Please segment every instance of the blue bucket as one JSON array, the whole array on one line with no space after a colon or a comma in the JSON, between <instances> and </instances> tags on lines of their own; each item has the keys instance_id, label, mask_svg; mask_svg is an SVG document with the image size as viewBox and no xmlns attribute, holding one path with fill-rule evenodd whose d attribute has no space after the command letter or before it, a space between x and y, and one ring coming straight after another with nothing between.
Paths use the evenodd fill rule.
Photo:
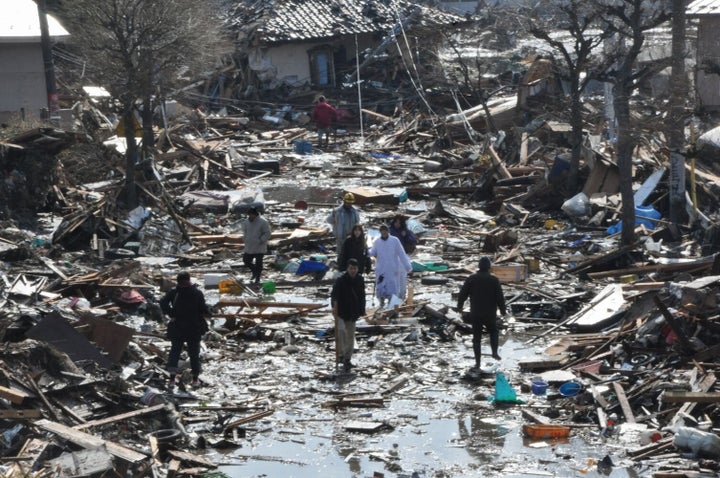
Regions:
<instances>
[{"instance_id":1,"label":"blue bucket","mask_svg":"<svg viewBox=\"0 0 720 478\"><path fill-rule=\"evenodd\" d=\"M532 383L532 394L540 396L545 395L548 385L548 383L542 380L533 380Z\"/></svg>"}]
</instances>

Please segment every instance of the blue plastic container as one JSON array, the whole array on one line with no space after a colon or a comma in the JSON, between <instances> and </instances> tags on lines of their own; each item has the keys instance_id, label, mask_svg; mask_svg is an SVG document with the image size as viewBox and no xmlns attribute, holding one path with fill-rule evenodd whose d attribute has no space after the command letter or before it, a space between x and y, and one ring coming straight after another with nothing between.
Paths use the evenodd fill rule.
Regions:
<instances>
[{"instance_id":1,"label":"blue plastic container","mask_svg":"<svg viewBox=\"0 0 720 478\"><path fill-rule=\"evenodd\" d=\"M560 394L566 397L573 397L577 395L581 391L583 387L581 383L575 382L566 382L559 387Z\"/></svg>"},{"instance_id":2,"label":"blue plastic container","mask_svg":"<svg viewBox=\"0 0 720 478\"><path fill-rule=\"evenodd\" d=\"M303 260L300 264L296 272L297 275L302 275L310 273L321 272L328 271L329 267L326 263L309 260Z\"/></svg>"},{"instance_id":3,"label":"blue plastic container","mask_svg":"<svg viewBox=\"0 0 720 478\"><path fill-rule=\"evenodd\" d=\"M657 219L661 219L662 214L651 206L635 206L635 225L643 224L647 229L652 230L654 229L657 223ZM615 234L622 231L622 221L617 221L619 222L607 228L606 232L610 235Z\"/></svg>"},{"instance_id":4,"label":"blue plastic container","mask_svg":"<svg viewBox=\"0 0 720 478\"><path fill-rule=\"evenodd\" d=\"M545 395L548 385L548 383L544 381L540 380L535 380L533 381L532 382L532 394L540 396Z\"/></svg>"},{"instance_id":5,"label":"blue plastic container","mask_svg":"<svg viewBox=\"0 0 720 478\"><path fill-rule=\"evenodd\" d=\"M303 141L294 141L294 149L295 153L302 154L308 154L312 152L312 144L311 142Z\"/></svg>"}]
</instances>

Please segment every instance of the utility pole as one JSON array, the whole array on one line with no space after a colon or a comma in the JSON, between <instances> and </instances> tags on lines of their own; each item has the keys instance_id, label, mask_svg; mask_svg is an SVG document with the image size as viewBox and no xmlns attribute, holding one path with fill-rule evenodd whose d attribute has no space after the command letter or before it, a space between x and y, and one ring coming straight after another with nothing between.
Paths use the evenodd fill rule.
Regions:
<instances>
[{"instance_id":1,"label":"utility pole","mask_svg":"<svg viewBox=\"0 0 720 478\"><path fill-rule=\"evenodd\" d=\"M672 0L672 71L671 75L670 112L667 123L667 135L670 154L669 203L670 221L675 225L681 224L686 216L685 211L686 200L685 195L685 158L682 153L685 148L684 121L684 106L687 93L684 63L685 57L686 25L685 4L684 0Z\"/></svg>"},{"instance_id":2,"label":"utility pole","mask_svg":"<svg viewBox=\"0 0 720 478\"><path fill-rule=\"evenodd\" d=\"M46 85L49 119L52 123L58 121L58 95L56 87L54 67L46 11L46 0L37 0L37 5L39 18L41 37L41 45L44 65L45 81Z\"/></svg>"}]
</instances>

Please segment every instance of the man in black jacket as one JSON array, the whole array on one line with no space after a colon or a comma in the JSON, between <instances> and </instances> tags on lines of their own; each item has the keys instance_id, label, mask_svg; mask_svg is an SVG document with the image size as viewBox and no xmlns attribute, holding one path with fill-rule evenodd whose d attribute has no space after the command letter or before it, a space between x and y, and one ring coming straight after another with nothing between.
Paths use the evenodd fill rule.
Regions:
<instances>
[{"instance_id":1,"label":"man in black jacket","mask_svg":"<svg viewBox=\"0 0 720 478\"><path fill-rule=\"evenodd\" d=\"M335 322L337 341L336 359L343 364L345 372L349 372L352 366L351 360L354 349L355 333L355 327L357 319L365 314L365 286L363 277L359 273L359 265L356 259L352 258L347 261L347 271L335 281L331 294L332 311Z\"/></svg>"},{"instance_id":2,"label":"man in black jacket","mask_svg":"<svg viewBox=\"0 0 720 478\"><path fill-rule=\"evenodd\" d=\"M160 302L160 306L164 314L171 318L168 328L168 337L172 343L168 358L167 369L170 374L169 388L174 387L178 370L178 365L183 346L187 343L187 349L190 360L193 387L200 386L199 376L201 371L200 358L201 338L208 330L208 325L205 317L210 317L210 311L205 301L204 295L191 280L188 272L183 271L178 274L176 287L167 292Z\"/></svg>"},{"instance_id":3,"label":"man in black jacket","mask_svg":"<svg viewBox=\"0 0 720 478\"><path fill-rule=\"evenodd\" d=\"M487 328L490 335L490 340L493 359L500 360L498 349L499 334L496 321L497 309L504 316L507 312L503 291L498 278L490 273L491 263L490 258L482 257L479 262L479 271L466 279L459 293L456 311L461 312L464 303L469 296L470 300L470 315L473 332L473 349L476 366L479 369L481 362L481 339L483 326Z\"/></svg>"}]
</instances>

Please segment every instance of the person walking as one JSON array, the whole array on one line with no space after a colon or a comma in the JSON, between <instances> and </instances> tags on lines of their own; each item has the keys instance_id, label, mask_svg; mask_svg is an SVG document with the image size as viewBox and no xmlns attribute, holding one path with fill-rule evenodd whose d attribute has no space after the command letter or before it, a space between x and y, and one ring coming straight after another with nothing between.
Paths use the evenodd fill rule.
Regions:
<instances>
[{"instance_id":1,"label":"person walking","mask_svg":"<svg viewBox=\"0 0 720 478\"><path fill-rule=\"evenodd\" d=\"M499 337L496 314L498 309L504 317L507 313L503 291L499 279L490 273L491 263L489 257L482 257L479 262L479 271L467 278L462 286L458 297L456 310L461 313L465 300L470 299L470 316L473 333L473 349L475 361L475 367L479 369L481 362L481 340L483 326L487 329L490 336L490 343L493 358L497 360L501 359L498 353Z\"/></svg>"},{"instance_id":2,"label":"person walking","mask_svg":"<svg viewBox=\"0 0 720 478\"><path fill-rule=\"evenodd\" d=\"M187 350L190 361L192 380L191 386L196 387L200 386L199 378L201 370L200 356L201 338L209 329L206 319L212 314L205 301L204 295L191 280L190 273L183 271L176 276L176 287L167 292L160 301L160 306L163 313L171 318L168 324L168 338L172 341L167 363L167 370L170 376L167 388L173 388L176 384L179 359L184 345L187 345Z\"/></svg>"},{"instance_id":3,"label":"person walking","mask_svg":"<svg viewBox=\"0 0 720 478\"><path fill-rule=\"evenodd\" d=\"M417 238L413 232L408 227L405 218L401 216L396 216L393 220L389 228L390 235L397 237L400 241L407 255L415 251L417 244Z\"/></svg>"},{"instance_id":4,"label":"person walking","mask_svg":"<svg viewBox=\"0 0 720 478\"><path fill-rule=\"evenodd\" d=\"M243 255L243 263L251 270L251 281L256 284L260 284L260 279L263 268L263 258L268 250L268 242L271 236L271 229L269 224L264 218L260 217L258 210L255 207L248 209L247 218L243 223L244 246Z\"/></svg>"},{"instance_id":5,"label":"person walking","mask_svg":"<svg viewBox=\"0 0 720 478\"><path fill-rule=\"evenodd\" d=\"M345 240L352 230L355 225L360 223L360 215L358 210L353 206L355 202L355 198L353 194L348 192L343 197L343 204L333 209L326 219L326 222L331 225L336 241L336 252L339 258L342 254L342 249Z\"/></svg>"},{"instance_id":6,"label":"person walking","mask_svg":"<svg viewBox=\"0 0 720 478\"><path fill-rule=\"evenodd\" d=\"M360 275L364 272L366 274L370 273L371 267L371 261L368 252L364 230L362 225L356 224L345 240L342 247L342 253L338 258L338 267L340 271L346 270L349 259L354 259L358 262Z\"/></svg>"},{"instance_id":7,"label":"person walking","mask_svg":"<svg viewBox=\"0 0 720 478\"><path fill-rule=\"evenodd\" d=\"M321 95L318 99L318 101L311 114L311 118L316 124L317 128L318 146L323 147L323 134L326 138L325 146L329 146L329 139L333 124L337 119L337 111L327 102L325 97Z\"/></svg>"},{"instance_id":8,"label":"person walking","mask_svg":"<svg viewBox=\"0 0 720 478\"><path fill-rule=\"evenodd\" d=\"M356 259L352 258L348 260L346 272L335 280L331 293L332 313L335 321L336 337L336 363L342 363L345 372L349 372L354 365L351 361L354 350L356 321L365 314L366 297L365 292L365 285L363 277L359 272L359 265Z\"/></svg>"},{"instance_id":9,"label":"person walking","mask_svg":"<svg viewBox=\"0 0 720 478\"><path fill-rule=\"evenodd\" d=\"M376 258L375 271L375 284L376 296L380 301L380 307L384 306L385 300L389 299L394 295L400 298L404 298L407 285L407 274L412 271L412 265L402 246L399 239L390 235L388 226L384 224L379 227L381 236L375 240L369 251L369 255Z\"/></svg>"}]
</instances>

